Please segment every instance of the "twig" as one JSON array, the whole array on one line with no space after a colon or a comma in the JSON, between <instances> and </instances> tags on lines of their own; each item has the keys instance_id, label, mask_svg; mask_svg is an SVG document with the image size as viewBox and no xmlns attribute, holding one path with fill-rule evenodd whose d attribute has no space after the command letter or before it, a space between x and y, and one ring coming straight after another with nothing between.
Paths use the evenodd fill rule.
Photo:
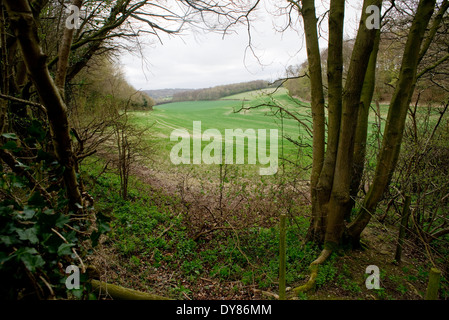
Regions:
<instances>
[{"instance_id":1,"label":"twig","mask_svg":"<svg viewBox=\"0 0 449 320\"><path fill-rule=\"evenodd\" d=\"M86 269L86 268L82 260L74 248L72 246L72 251L78 259L79 260L82 267L82 272L85 273ZM50 229L57 235L67 244L69 244L69 243L58 231L53 228Z\"/></svg>"},{"instance_id":2,"label":"twig","mask_svg":"<svg viewBox=\"0 0 449 320\"><path fill-rule=\"evenodd\" d=\"M233 231L235 235L237 242L236 246L239 251L244 257L247 261L250 266L255 269L256 267L252 264L247 256L242 250L240 246L240 243L238 235L234 227L226 220L224 221L227 222Z\"/></svg>"},{"instance_id":3,"label":"twig","mask_svg":"<svg viewBox=\"0 0 449 320\"><path fill-rule=\"evenodd\" d=\"M41 110L45 112L47 111L44 105L34 102L27 100L22 99L7 95L0 93L0 98L7 100L21 103L36 107L40 108Z\"/></svg>"}]
</instances>

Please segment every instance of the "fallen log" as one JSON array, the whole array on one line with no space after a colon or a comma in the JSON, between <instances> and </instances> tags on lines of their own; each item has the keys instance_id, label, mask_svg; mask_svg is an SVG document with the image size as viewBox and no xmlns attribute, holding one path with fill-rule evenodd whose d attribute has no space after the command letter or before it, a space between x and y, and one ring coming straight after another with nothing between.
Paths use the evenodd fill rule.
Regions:
<instances>
[{"instance_id":1,"label":"fallen log","mask_svg":"<svg viewBox=\"0 0 449 320\"><path fill-rule=\"evenodd\" d=\"M91 281L92 287L96 292L105 293L109 295L114 299L119 300L172 300L172 299L154 294L142 292L132 289L122 287L117 285L111 284L93 279Z\"/></svg>"}]
</instances>

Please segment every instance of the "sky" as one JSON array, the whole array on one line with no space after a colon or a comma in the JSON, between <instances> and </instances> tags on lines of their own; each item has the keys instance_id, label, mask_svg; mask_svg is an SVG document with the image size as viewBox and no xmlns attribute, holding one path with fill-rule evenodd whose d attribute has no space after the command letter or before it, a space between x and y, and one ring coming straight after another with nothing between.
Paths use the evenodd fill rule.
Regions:
<instances>
[{"instance_id":1,"label":"sky","mask_svg":"<svg viewBox=\"0 0 449 320\"><path fill-rule=\"evenodd\" d=\"M244 25L233 28L234 33L224 36L217 33L206 33L195 30L186 30L182 35L170 36L160 34L161 42L151 38L143 40L148 43L141 48L141 54L122 53L120 60L126 79L138 90L150 90L170 88L182 88L193 89L213 87L213 86L255 80L265 80L272 81L285 77L285 70L290 65L298 65L307 59L301 24L297 24L299 30L288 29L283 32L278 31L285 22L285 16L277 18L267 12L272 12L271 2L275 0L262 0L262 4L256 12L251 23L251 42L254 53L247 49L249 41L247 29ZM347 6L345 36L349 37L355 34L355 29L351 26L356 25L358 10L354 10L360 1L349 0ZM325 41L325 33L321 41L322 48L326 46Z\"/></svg>"}]
</instances>

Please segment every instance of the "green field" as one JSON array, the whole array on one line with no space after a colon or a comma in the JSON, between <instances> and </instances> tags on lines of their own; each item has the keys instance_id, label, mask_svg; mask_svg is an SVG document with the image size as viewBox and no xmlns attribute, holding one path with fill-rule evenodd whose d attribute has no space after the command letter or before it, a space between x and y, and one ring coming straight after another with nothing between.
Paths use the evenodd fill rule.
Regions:
<instances>
[{"instance_id":1,"label":"green field","mask_svg":"<svg viewBox=\"0 0 449 320\"><path fill-rule=\"evenodd\" d=\"M212 129L217 129L224 138L226 129L240 129L244 130L253 129L257 135L259 129L263 129L267 135L266 155L270 155L270 129L278 129L278 154L279 158L286 157L295 158L298 153L298 148L284 137L289 137L296 141L301 139L310 143L310 138L306 129L295 120L289 118L284 114L282 118L280 114L272 114L278 109L267 106L276 103L291 111L306 121L310 118L310 109L307 104L303 104L289 97L285 89L279 89L271 95L267 96L267 90L254 91L227 97L217 101L192 101L163 104L154 107L154 111L132 112L132 121L139 126L152 126L151 130L152 142L156 144L160 160L170 161L170 151L176 145L178 141L170 141L170 136L174 129L184 129L192 136L191 145L194 139L199 139L198 135L193 137L193 121L201 121L201 131ZM248 154L248 139L243 139L245 161ZM234 161L237 151L237 145L241 144L242 140L234 139ZM245 164L244 167L254 172L259 166ZM261 106L253 109L238 111L243 107ZM202 141L202 150L208 145L210 141ZM225 158L224 141L222 151ZM309 148L304 148L303 152L309 152ZM193 158L193 148L190 156Z\"/></svg>"},{"instance_id":2,"label":"green field","mask_svg":"<svg viewBox=\"0 0 449 320\"><path fill-rule=\"evenodd\" d=\"M155 106L153 111L133 111L131 119L134 124L140 127L147 127L151 126L149 138L154 145L156 151L153 155L164 169L173 169L173 165L170 160L170 151L179 141L170 141L170 134L177 129L186 130L190 136L190 159L193 160L193 141L201 138L193 135L193 123L201 120L201 131L212 129L217 129L224 139L226 129L240 129L244 131L248 129L254 129L257 134L257 129L265 129L267 134L266 153L268 157L270 148L269 129L278 129L278 146L279 168L282 162L288 165L294 163L306 168L311 162L311 136L304 124L307 124L311 129L311 114L309 104L301 102L290 97L285 88L253 91L235 95L212 101L193 101L169 103ZM379 131L376 125L376 106L372 107L370 115L369 135L368 142L373 146L371 152L375 154L378 143L376 139ZM249 174L256 174L259 167L265 167L258 162L254 165L246 163L239 167ZM203 162L201 166L197 166L186 164L177 165L177 167L200 172L210 167ZM235 139L234 160L238 144L243 142L245 159L247 160L249 139L239 140ZM380 105L381 125L384 126L388 111L388 105ZM282 106L286 110L293 113L303 124L281 112L274 105ZM211 141L202 141L201 147L202 151ZM222 155L224 160L226 155L223 140ZM288 138L299 143L300 147L291 142ZM240 110L242 107L251 109Z\"/></svg>"}]
</instances>

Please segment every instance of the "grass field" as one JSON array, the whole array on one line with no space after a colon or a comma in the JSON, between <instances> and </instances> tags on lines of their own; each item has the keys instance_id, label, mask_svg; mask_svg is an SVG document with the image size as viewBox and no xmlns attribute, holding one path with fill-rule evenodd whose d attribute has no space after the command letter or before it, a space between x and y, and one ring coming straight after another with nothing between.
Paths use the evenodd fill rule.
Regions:
<instances>
[{"instance_id":1,"label":"grass field","mask_svg":"<svg viewBox=\"0 0 449 320\"><path fill-rule=\"evenodd\" d=\"M280 166L283 159L288 159L287 163L294 163L306 168L311 163L311 136L309 132L311 128L311 118L310 105L290 97L285 88L252 91L231 96L215 101L194 101L170 103L155 106L153 111L132 111L132 122L140 127L146 127L151 126L151 140L157 151L153 156L167 169L171 168L170 151L179 142L170 140L170 134L177 129L187 130L191 138L191 147L194 139L201 139L197 136L193 136L193 121L201 121L201 128L202 132L208 129L217 129L224 138L226 129L254 129L257 134L257 129L265 129L267 134L266 153L268 157L270 144L269 129L278 129L278 154ZM239 165L250 174L257 174L258 168L267 166L261 166L258 161L256 165L249 165L246 160L244 165ZM281 112L273 105L277 105L293 113L301 120L302 124L288 116L285 112ZM194 166L186 164L178 165L180 167L202 171L210 166L204 164L200 166ZM371 135L375 133L375 113L373 108L370 118L371 124L368 130ZM384 120L389 108L385 105L381 105L381 115ZM243 139L245 160L248 154L248 139ZM202 150L208 145L210 141L202 141ZM236 146L240 140L235 139L234 158L236 153ZM301 146L294 145L289 139L298 142ZM189 155L193 159L193 146ZM225 158L224 143L222 151ZM243 106L245 110L240 110Z\"/></svg>"},{"instance_id":2,"label":"grass field","mask_svg":"<svg viewBox=\"0 0 449 320\"><path fill-rule=\"evenodd\" d=\"M176 165L177 170L192 172L199 174L210 171L212 165L217 168L217 164L207 164L201 161L201 165L193 165L193 148L194 140L200 140L201 136L193 135L193 123L201 120L201 131L212 129L218 130L222 139L222 159L226 159L224 139L226 129L240 129L244 131L248 129L253 129L257 135L259 129L264 129L267 135L267 144L264 150L267 158L270 154L270 142L269 135L271 129L278 129L278 172L280 167L284 173L289 167L309 168L311 163L312 143L311 129L312 125L310 105L289 96L285 88L252 91L230 96L214 101L193 101L169 103L155 106L153 111L132 111L131 121L139 127L151 127L149 138L156 151L152 153L150 157L158 162L158 167L166 171L175 169L170 158L171 149L181 140L170 141L170 134L177 129L185 130L185 136L190 136L190 163ZM379 104L379 111L374 104L371 108L368 129L368 151L367 158L370 166L374 166L383 131L388 113L388 104ZM247 160L249 144L248 138L234 140L234 165L247 176L259 176L259 168L267 168L271 164L261 164L258 158L256 164L248 164ZM417 113L421 119L425 119L427 111L433 113L427 115L430 122L436 121L438 117L438 110L425 107L418 107ZM243 143L245 162L236 166L235 156L237 152L237 146ZM210 144L213 139L204 141L201 142L201 151ZM280 107L295 115L294 119L276 106ZM256 143L258 149L264 146ZM257 156L259 151L253 150ZM379 129L379 116L381 129ZM215 155L213 150L210 154Z\"/></svg>"},{"instance_id":3,"label":"grass field","mask_svg":"<svg viewBox=\"0 0 449 320\"><path fill-rule=\"evenodd\" d=\"M282 137L290 137L296 141L300 137L304 139L309 139L305 128L298 125L297 121L273 115L274 109L267 106L236 112L243 107L253 107L265 104L272 104L274 100L287 108L296 107L296 112L306 120L310 118L308 105L293 101L284 89L280 89L270 96L265 95L266 91L255 91L228 97L215 101L199 101L179 102L160 105L154 107L154 111L148 112L132 112L132 121L139 126L151 126L152 140L157 146L158 154L163 162L170 161L169 155L171 150L178 141L170 141L170 135L174 129L186 129L193 139L201 139L197 136L193 136L193 121L201 121L201 128L202 132L208 129L217 129L224 138L226 129L240 129L244 130L253 129L257 135L259 129L264 129L267 135L267 156L269 155L270 139L270 129L278 129L279 158L283 155L293 155L298 152L294 144ZM248 139L243 139L246 160L248 149ZM235 138L234 144L235 148L234 156L235 158L237 144L243 142ZM202 149L208 145L209 141L202 141ZM223 158L225 152L223 142ZM254 170L258 167L252 166Z\"/></svg>"}]
</instances>

